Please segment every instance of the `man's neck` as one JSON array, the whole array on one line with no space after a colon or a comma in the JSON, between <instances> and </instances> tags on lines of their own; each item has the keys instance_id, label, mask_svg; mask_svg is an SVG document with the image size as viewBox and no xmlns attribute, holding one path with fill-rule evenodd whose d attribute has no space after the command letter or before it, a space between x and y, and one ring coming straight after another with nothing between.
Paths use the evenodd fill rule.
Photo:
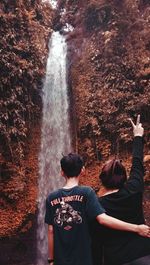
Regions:
<instances>
[{"instance_id":1,"label":"man's neck","mask_svg":"<svg viewBox=\"0 0 150 265\"><path fill-rule=\"evenodd\" d=\"M73 188L74 186L78 186L79 182L79 178L77 177L70 177L72 178L67 178L66 181L66 183L64 187L62 187L67 189L68 188Z\"/></svg>"}]
</instances>

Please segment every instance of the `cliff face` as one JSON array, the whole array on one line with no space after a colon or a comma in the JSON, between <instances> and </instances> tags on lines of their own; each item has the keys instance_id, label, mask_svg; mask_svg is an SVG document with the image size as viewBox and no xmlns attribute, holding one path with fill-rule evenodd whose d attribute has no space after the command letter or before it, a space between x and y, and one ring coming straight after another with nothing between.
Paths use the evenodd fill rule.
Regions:
<instances>
[{"instance_id":1,"label":"cliff face","mask_svg":"<svg viewBox=\"0 0 150 265\"><path fill-rule=\"evenodd\" d=\"M1 97L0 104L1 108L0 121L0 135L1 145L0 155L1 191L2 196L0 200L1 204L0 217L1 228L0 235L5 236L11 235L28 230L32 225L32 217L36 210L37 188L38 162L38 152L40 144L40 121L42 105L41 98L42 79L45 72L48 49L48 41L51 31L53 13L49 5L40 0L36 1L31 0L27 1L20 0L18 1L6 1L2 0L0 4L0 31L1 37L0 42L1 56L0 60L1 74Z\"/></svg>"},{"instance_id":2,"label":"cliff face","mask_svg":"<svg viewBox=\"0 0 150 265\"><path fill-rule=\"evenodd\" d=\"M69 51L69 58L70 84L73 94L76 113L77 144L77 148L79 152L85 159L88 171L87 184L92 184L95 189L98 184L98 173L104 161L114 154L122 158L127 167L129 167L132 147L132 130L128 118L132 117L134 121L136 116L139 112L145 129L145 134L146 148L145 146L146 171L147 181L149 178L150 162L150 132L149 128L150 116L150 41L149 21L150 9L150 5L148 1L132 1L126 0L122 1L100 0L73 1L60 1L60 7L62 10L65 6L66 11L56 25L61 26L66 22L70 23L75 29L68 35Z\"/></svg>"}]
</instances>

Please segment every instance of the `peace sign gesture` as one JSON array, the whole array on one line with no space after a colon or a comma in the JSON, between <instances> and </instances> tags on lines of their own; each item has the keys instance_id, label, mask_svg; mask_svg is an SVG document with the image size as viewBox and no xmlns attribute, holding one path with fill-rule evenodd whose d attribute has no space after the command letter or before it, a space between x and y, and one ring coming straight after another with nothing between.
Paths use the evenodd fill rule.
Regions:
<instances>
[{"instance_id":1,"label":"peace sign gesture","mask_svg":"<svg viewBox=\"0 0 150 265\"><path fill-rule=\"evenodd\" d=\"M138 114L136 123L135 125L131 118L129 119L131 123L132 124L134 137L137 136L141 136L142 137L144 133L144 128L143 128L141 123L140 122L140 114L139 116Z\"/></svg>"}]
</instances>

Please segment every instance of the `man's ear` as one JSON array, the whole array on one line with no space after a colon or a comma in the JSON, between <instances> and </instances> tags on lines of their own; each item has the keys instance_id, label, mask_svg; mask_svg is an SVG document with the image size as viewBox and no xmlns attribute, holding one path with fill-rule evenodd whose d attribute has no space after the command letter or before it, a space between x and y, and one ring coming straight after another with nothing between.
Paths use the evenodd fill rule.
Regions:
<instances>
[{"instance_id":1,"label":"man's ear","mask_svg":"<svg viewBox=\"0 0 150 265\"><path fill-rule=\"evenodd\" d=\"M65 177L65 174L63 170L61 170L61 176Z\"/></svg>"},{"instance_id":2,"label":"man's ear","mask_svg":"<svg viewBox=\"0 0 150 265\"><path fill-rule=\"evenodd\" d=\"M85 167L83 166L81 170L82 175L84 172L85 174Z\"/></svg>"}]
</instances>

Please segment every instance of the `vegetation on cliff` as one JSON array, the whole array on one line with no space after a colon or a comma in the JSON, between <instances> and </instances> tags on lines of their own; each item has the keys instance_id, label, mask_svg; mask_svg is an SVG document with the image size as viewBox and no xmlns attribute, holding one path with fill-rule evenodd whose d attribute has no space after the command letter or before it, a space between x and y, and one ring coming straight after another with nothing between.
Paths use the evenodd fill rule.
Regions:
<instances>
[{"instance_id":1,"label":"vegetation on cliff","mask_svg":"<svg viewBox=\"0 0 150 265\"><path fill-rule=\"evenodd\" d=\"M120 155L123 159L128 167L130 164L132 137L132 130L127 118L131 117L134 119L137 114L140 113L142 122L145 128L145 137L146 145L145 152L147 161L150 159L150 132L149 128L150 116L150 48L150 28L149 30L150 5L149 1L137 0L139 1L127 0L120 1L116 0L97 0L75 1L72 0L68 1L60 1L60 6L61 10L65 9L57 25L62 25L67 22L75 28L68 36L70 58L69 62L70 72L70 84L73 92L76 111L76 120L78 149L84 158L90 170L89 179L89 184L95 179L94 175L98 175L95 170L99 171L102 164L110 155ZM146 170L147 179L148 181L150 168L147 162ZM95 181L93 186L98 185Z\"/></svg>"},{"instance_id":2,"label":"vegetation on cliff","mask_svg":"<svg viewBox=\"0 0 150 265\"><path fill-rule=\"evenodd\" d=\"M21 0L17 1L1 1L0 7L1 13L0 21L1 25L0 29L1 33L0 45L1 49L1 128L0 132L2 139L2 143L6 146L1 150L6 160L17 162L23 158L24 154L24 145L30 123L39 117L40 113L39 111L41 106L41 91L42 79L45 69L45 61L47 53L47 39L50 32L51 20L50 16L51 12L50 7L45 4L41 4L41 1L26 1Z\"/></svg>"},{"instance_id":3,"label":"vegetation on cliff","mask_svg":"<svg viewBox=\"0 0 150 265\"><path fill-rule=\"evenodd\" d=\"M1 80L0 91L1 95L0 102L1 113L0 114L0 139L1 143L0 156L0 170L2 183L1 188L2 195L1 202L2 208L0 213L2 226L1 231L1 235L9 235L14 233L21 227L23 229L23 223L28 216L35 212L36 198L37 189L36 178L38 166L37 165L37 155L40 138L40 130L37 124L40 120L42 104L41 97L42 79L45 73L46 61L48 50L48 41L51 31L53 12L48 3L44 3L40 0L26 0L10 1L2 0L0 3L0 36L1 34L0 45L1 55L0 62ZM34 136L32 132L34 128ZM11 214L11 221L9 217Z\"/></svg>"}]
</instances>

